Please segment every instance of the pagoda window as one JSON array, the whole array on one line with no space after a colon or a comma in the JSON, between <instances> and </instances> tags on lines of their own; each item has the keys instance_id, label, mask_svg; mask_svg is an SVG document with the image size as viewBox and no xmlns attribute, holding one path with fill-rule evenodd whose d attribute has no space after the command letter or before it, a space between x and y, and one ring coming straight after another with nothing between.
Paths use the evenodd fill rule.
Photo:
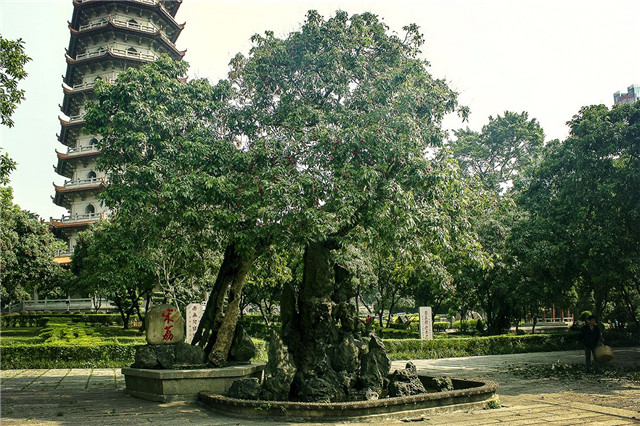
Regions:
<instances>
[{"instance_id":1,"label":"pagoda window","mask_svg":"<svg viewBox=\"0 0 640 426\"><path fill-rule=\"evenodd\" d=\"M97 176L96 172L92 170L87 174L87 179L95 179Z\"/></svg>"},{"instance_id":2,"label":"pagoda window","mask_svg":"<svg viewBox=\"0 0 640 426\"><path fill-rule=\"evenodd\" d=\"M85 211L86 214L94 214L95 212L95 208L93 204L90 204L86 206Z\"/></svg>"},{"instance_id":3,"label":"pagoda window","mask_svg":"<svg viewBox=\"0 0 640 426\"><path fill-rule=\"evenodd\" d=\"M98 141L94 136L89 142L90 145L95 145L99 142Z\"/></svg>"}]
</instances>

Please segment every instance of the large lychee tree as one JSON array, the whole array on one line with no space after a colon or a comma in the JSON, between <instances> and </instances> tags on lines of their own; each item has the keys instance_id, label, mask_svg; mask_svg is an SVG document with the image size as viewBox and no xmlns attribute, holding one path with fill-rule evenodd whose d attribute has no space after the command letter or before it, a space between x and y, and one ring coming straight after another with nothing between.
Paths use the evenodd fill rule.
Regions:
<instances>
[{"instance_id":1,"label":"large lychee tree","mask_svg":"<svg viewBox=\"0 0 640 426\"><path fill-rule=\"evenodd\" d=\"M353 301L355 294L347 262L339 262L339 254L351 240L386 239L401 251L419 256L435 248L476 247L468 232L469 219L464 217L465 204L471 199L454 161L431 162L428 157L443 139L441 121L447 113L467 113L457 105L456 95L444 81L433 78L428 71L429 64L419 56L423 39L416 26L406 26L402 36L389 33L387 26L372 13L349 16L342 11L327 20L312 10L300 30L282 39L270 32L252 37L254 45L247 57L235 56L229 77L237 107L234 131L246 152L270 153L270 158L255 156L246 165L248 171L261 169L247 185L268 197L259 207L259 224L275 241L296 242L304 246L303 276L298 288L284 288L282 306L282 337L297 369L287 396L306 401L348 400L365 388L378 388L381 384L366 374L372 365L361 337ZM261 167L266 160L270 167Z\"/></svg>"},{"instance_id":2,"label":"large lychee tree","mask_svg":"<svg viewBox=\"0 0 640 426\"><path fill-rule=\"evenodd\" d=\"M298 371L289 396L306 401L347 398L350 387L343 384L320 394L301 385L326 376L329 389L343 371L359 369L363 346L358 342L349 265L338 256L351 241L371 239L393 241L405 252L420 255L432 250L451 250L453 246L476 250L464 211L471 198L454 162L427 159L443 138L440 122L447 113L467 113L457 105L456 95L444 82L429 75L427 62L419 57L422 37L416 26L405 27L403 36L390 34L386 25L373 14L352 15L341 12L326 20L312 10L300 30L280 39L270 32L252 37L253 46L247 58L238 54L232 61L228 79L212 86L204 80L181 81L187 66L162 59L139 70L129 70L113 85L100 84L96 87L97 103L87 114L87 127L102 136L100 167L110 175L110 183L102 198L118 215L134 217L143 210L149 223L161 230L174 220L196 233L207 229L206 237L225 254L194 344L203 345L213 364L225 363L235 329L242 286L254 259L270 244L297 245L305 251L302 283L283 292L283 335ZM354 359L338 361L333 354L339 345ZM358 377L343 377L353 388Z\"/></svg>"}]
</instances>

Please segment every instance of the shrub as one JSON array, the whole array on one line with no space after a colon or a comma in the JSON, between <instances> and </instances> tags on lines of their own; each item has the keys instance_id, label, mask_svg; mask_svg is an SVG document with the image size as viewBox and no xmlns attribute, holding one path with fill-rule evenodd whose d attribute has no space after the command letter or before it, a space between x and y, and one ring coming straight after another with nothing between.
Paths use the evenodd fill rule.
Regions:
<instances>
[{"instance_id":1,"label":"shrub","mask_svg":"<svg viewBox=\"0 0 640 426\"><path fill-rule=\"evenodd\" d=\"M79 314L71 316L73 322L76 323L82 322L96 326L96 325L100 325L107 326L114 325L123 326L124 324L122 318L119 314Z\"/></svg>"},{"instance_id":2,"label":"shrub","mask_svg":"<svg viewBox=\"0 0 640 426\"><path fill-rule=\"evenodd\" d=\"M243 317L238 319L238 323L243 327L248 334L254 338L262 339L268 341L270 337L270 327L280 331L281 325L279 321L279 316L275 316L273 321L268 328L261 315L244 315Z\"/></svg>"},{"instance_id":3,"label":"shrub","mask_svg":"<svg viewBox=\"0 0 640 426\"><path fill-rule=\"evenodd\" d=\"M374 334L384 339L414 339L421 338L418 329L408 328L397 329L395 328L383 328L377 325L372 326L372 330Z\"/></svg>"},{"instance_id":4,"label":"shrub","mask_svg":"<svg viewBox=\"0 0 640 426\"><path fill-rule=\"evenodd\" d=\"M434 331L439 332L446 332L446 331L449 327L450 324L447 322L435 322L434 321L433 326Z\"/></svg>"},{"instance_id":5,"label":"shrub","mask_svg":"<svg viewBox=\"0 0 640 426\"><path fill-rule=\"evenodd\" d=\"M428 359L469 356L490 355L532 352L567 350L582 348L575 343L577 333L552 334L541 334L520 336L516 335L507 335L484 337L478 337L424 340L414 339L392 340L384 340L389 356L392 360L409 359Z\"/></svg>"},{"instance_id":6,"label":"shrub","mask_svg":"<svg viewBox=\"0 0 640 426\"><path fill-rule=\"evenodd\" d=\"M474 330L476 329L478 320L474 319L469 319L471 320L466 320L462 321L458 320L453 323L453 327L454 329L462 332L466 332L470 330Z\"/></svg>"}]
</instances>

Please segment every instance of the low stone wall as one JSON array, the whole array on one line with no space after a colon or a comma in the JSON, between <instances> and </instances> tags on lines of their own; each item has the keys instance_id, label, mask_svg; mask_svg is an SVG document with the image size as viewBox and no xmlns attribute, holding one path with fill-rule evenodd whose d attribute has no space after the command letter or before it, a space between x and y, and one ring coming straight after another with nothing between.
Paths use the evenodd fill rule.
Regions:
<instances>
[{"instance_id":1,"label":"low stone wall","mask_svg":"<svg viewBox=\"0 0 640 426\"><path fill-rule=\"evenodd\" d=\"M128 367L121 369L125 379L125 393L137 397L148 400L160 402L181 401L195 401L198 397L198 392L205 391L220 394L225 394L236 379L247 377L256 377L261 379L265 364L257 363L217 368L185 370L161 370L132 368Z\"/></svg>"},{"instance_id":2,"label":"low stone wall","mask_svg":"<svg viewBox=\"0 0 640 426\"><path fill-rule=\"evenodd\" d=\"M235 417L252 418L259 416L263 418L267 417L306 420L339 420L409 418L437 410L456 410L483 406L493 398L498 387L497 383L490 381L452 379L454 390L401 397L364 401L337 403L310 403L279 401L243 400L231 398L211 392L199 392L199 398L201 403L217 412ZM427 376L420 376L421 381L428 383L431 378Z\"/></svg>"}]
</instances>

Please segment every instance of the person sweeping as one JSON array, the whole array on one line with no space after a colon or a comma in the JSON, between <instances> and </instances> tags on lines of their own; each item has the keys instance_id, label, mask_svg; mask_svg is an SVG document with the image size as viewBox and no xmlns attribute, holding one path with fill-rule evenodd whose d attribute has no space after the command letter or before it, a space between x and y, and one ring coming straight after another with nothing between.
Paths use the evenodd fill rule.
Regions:
<instances>
[{"instance_id":1,"label":"person sweeping","mask_svg":"<svg viewBox=\"0 0 640 426\"><path fill-rule=\"evenodd\" d=\"M594 315L590 315L588 318L588 323L583 326L580 331L579 340L584 344L585 352L586 371L591 373L592 358L595 365L594 370L597 371L596 356L596 348L600 342L604 341L600 328L596 323L596 319Z\"/></svg>"}]
</instances>

